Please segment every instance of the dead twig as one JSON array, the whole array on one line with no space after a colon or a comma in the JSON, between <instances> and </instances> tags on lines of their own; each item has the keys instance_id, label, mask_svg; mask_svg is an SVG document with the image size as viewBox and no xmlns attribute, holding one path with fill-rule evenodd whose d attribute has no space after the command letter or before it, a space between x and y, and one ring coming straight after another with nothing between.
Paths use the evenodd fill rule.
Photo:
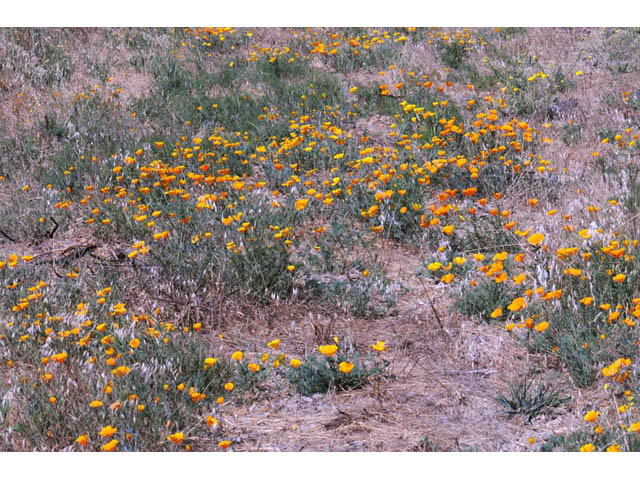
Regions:
<instances>
[{"instance_id":1,"label":"dead twig","mask_svg":"<svg viewBox=\"0 0 640 480\"><path fill-rule=\"evenodd\" d=\"M483 376L487 376L498 371L494 369L475 369L473 370L459 370L453 371L433 372L439 375L445 376L446 375L455 375L476 374L482 374Z\"/></svg>"},{"instance_id":2,"label":"dead twig","mask_svg":"<svg viewBox=\"0 0 640 480\"><path fill-rule=\"evenodd\" d=\"M432 300L427 292L426 286L421 278L418 278L423 288L424 293L429 303L433 313L439 326L441 331L447 336L449 340L452 340L450 335L448 331L444 327L444 325L437 310L434 305Z\"/></svg>"},{"instance_id":3,"label":"dead twig","mask_svg":"<svg viewBox=\"0 0 640 480\"><path fill-rule=\"evenodd\" d=\"M188 301L186 302L175 300L169 298L165 298L152 296L148 296L149 299L155 300L180 306L182 307L189 306L189 302Z\"/></svg>"},{"instance_id":4,"label":"dead twig","mask_svg":"<svg viewBox=\"0 0 640 480\"><path fill-rule=\"evenodd\" d=\"M16 241L11 237L3 231L1 229L0 231L0 235L4 236L7 239L13 243L16 243Z\"/></svg>"},{"instance_id":5,"label":"dead twig","mask_svg":"<svg viewBox=\"0 0 640 480\"><path fill-rule=\"evenodd\" d=\"M50 219L54 224L55 225L53 229L49 232L47 234L49 238L53 238L53 236L57 230L59 226L59 225L52 216Z\"/></svg>"}]
</instances>

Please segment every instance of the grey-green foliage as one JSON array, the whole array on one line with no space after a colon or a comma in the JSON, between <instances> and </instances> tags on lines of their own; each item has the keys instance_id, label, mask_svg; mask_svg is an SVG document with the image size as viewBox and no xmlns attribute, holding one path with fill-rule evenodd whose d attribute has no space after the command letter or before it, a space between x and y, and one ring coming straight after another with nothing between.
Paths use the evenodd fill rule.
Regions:
<instances>
[{"instance_id":1,"label":"grey-green foliage","mask_svg":"<svg viewBox=\"0 0 640 480\"><path fill-rule=\"evenodd\" d=\"M302 396L310 396L316 393L327 393L330 389L334 388L338 391L350 390L360 388L367 384L373 376L381 374L387 366L387 362L369 359L365 362L356 352L351 359L340 351L335 357L326 357L318 359L314 356L306 357L301 365L296 368L291 367L286 376ZM339 366L342 361L353 363L354 367L348 374L340 371Z\"/></svg>"},{"instance_id":2,"label":"grey-green foliage","mask_svg":"<svg viewBox=\"0 0 640 480\"><path fill-rule=\"evenodd\" d=\"M508 394L500 394L496 399L504 408L504 412L510 415L521 414L525 416L526 423L530 423L533 418L543 412L543 410L558 407L569 399L562 396L563 392L561 389L539 382L533 388L533 379L524 378L510 385Z\"/></svg>"}]
</instances>

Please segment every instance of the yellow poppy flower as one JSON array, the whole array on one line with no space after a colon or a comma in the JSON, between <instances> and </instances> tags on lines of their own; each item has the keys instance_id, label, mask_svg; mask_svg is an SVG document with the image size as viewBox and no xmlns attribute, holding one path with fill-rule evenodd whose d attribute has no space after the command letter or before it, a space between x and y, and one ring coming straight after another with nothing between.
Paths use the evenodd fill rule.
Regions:
<instances>
[{"instance_id":1,"label":"yellow poppy flower","mask_svg":"<svg viewBox=\"0 0 640 480\"><path fill-rule=\"evenodd\" d=\"M598 416L599 416L599 412L592 410L590 411L584 416L584 420L588 422L595 422Z\"/></svg>"},{"instance_id":2,"label":"yellow poppy flower","mask_svg":"<svg viewBox=\"0 0 640 480\"><path fill-rule=\"evenodd\" d=\"M447 284L451 283L451 280L452 282L454 278L454 274L450 273L447 273L449 274L445 274L442 278L441 276L441 281L442 281Z\"/></svg>"},{"instance_id":3,"label":"yellow poppy flower","mask_svg":"<svg viewBox=\"0 0 640 480\"><path fill-rule=\"evenodd\" d=\"M207 366L212 367L217 361L217 359L212 357L207 357L204 362Z\"/></svg>"},{"instance_id":4,"label":"yellow poppy flower","mask_svg":"<svg viewBox=\"0 0 640 480\"><path fill-rule=\"evenodd\" d=\"M347 374L349 374L352 369L353 369L354 365L353 363L344 362L344 361L339 364L339 370L344 373Z\"/></svg>"},{"instance_id":5,"label":"yellow poppy flower","mask_svg":"<svg viewBox=\"0 0 640 480\"><path fill-rule=\"evenodd\" d=\"M260 370L260 366L254 363L249 363L247 366L249 369L250 370L255 373L256 372Z\"/></svg>"},{"instance_id":6,"label":"yellow poppy flower","mask_svg":"<svg viewBox=\"0 0 640 480\"><path fill-rule=\"evenodd\" d=\"M454 226L452 225L448 225L442 228L442 232L448 236L452 234L454 230Z\"/></svg>"},{"instance_id":7,"label":"yellow poppy flower","mask_svg":"<svg viewBox=\"0 0 640 480\"><path fill-rule=\"evenodd\" d=\"M303 210L307 205L309 200L307 199L298 199L297 201L296 199L295 206L296 210L299 211Z\"/></svg>"},{"instance_id":8,"label":"yellow poppy flower","mask_svg":"<svg viewBox=\"0 0 640 480\"><path fill-rule=\"evenodd\" d=\"M329 356L327 357L332 357L336 353L338 349L337 345L323 345L318 347L318 350L323 354Z\"/></svg>"},{"instance_id":9,"label":"yellow poppy flower","mask_svg":"<svg viewBox=\"0 0 640 480\"><path fill-rule=\"evenodd\" d=\"M243 356L243 352L239 351L235 351L231 356L232 359L238 361L242 360Z\"/></svg>"},{"instance_id":10,"label":"yellow poppy flower","mask_svg":"<svg viewBox=\"0 0 640 480\"><path fill-rule=\"evenodd\" d=\"M626 275L621 273L619 274L618 274L613 277L612 276L612 280L618 283L622 283L625 280L626 276Z\"/></svg>"},{"instance_id":11,"label":"yellow poppy flower","mask_svg":"<svg viewBox=\"0 0 640 480\"><path fill-rule=\"evenodd\" d=\"M528 242L532 245L536 246L540 244L544 239L545 238L543 234L539 233L535 233L528 237Z\"/></svg>"},{"instance_id":12,"label":"yellow poppy flower","mask_svg":"<svg viewBox=\"0 0 640 480\"><path fill-rule=\"evenodd\" d=\"M100 436L105 437L109 437L111 436L117 432L117 428L115 428L110 425L103 427L100 432Z\"/></svg>"},{"instance_id":13,"label":"yellow poppy flower","mask_svg":"<svg viewBox=\"0 0 640 480\"><path fill-rule=\"evenodd\" d=\"M67 352L63 352L61 353L55 354L50 357L57 363L63 363L66 359L68 356Z\"/></svg>"},{"instance_id":14,"label":"yellow poppy flower","mask_svg":"<svg viewBox=\"0 0 640 480\"><path fill-rule=\"evenodd\" d=\"M116 447L118 443L118 440L116 439L111 440L111 441L104 445L102 445L101 450L109 452L113 451Z\"/></svg>"},{"instance_id":15,"label":"yellow poppy flower","mask_svg":"<svg viewBox=\"0 0 640 480\"><path fill-rule=\"evenodd\" d=\"M539 323L535 326L535 330L538 332L543 332L549 327L549 323L545 321Z\"/></svg>"},{"instance_id":16,"label":"yellow poppy flower","mask_svg":"<svg viewBox=\"0 0 640 480\"><path fill-rule=\"evenodd\" d=\"M514 299L511 304L507 307L509 311L519 311L526 307L525 299L523 297L519 297L515 299Z\"/></svg>"}]
</instances>

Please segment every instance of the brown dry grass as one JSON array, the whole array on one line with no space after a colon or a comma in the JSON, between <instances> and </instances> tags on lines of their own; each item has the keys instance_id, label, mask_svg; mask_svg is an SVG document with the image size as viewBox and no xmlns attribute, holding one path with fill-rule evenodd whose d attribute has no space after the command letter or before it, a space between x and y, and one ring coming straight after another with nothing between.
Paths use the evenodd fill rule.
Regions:
<instances>
[{"instance_id":1,"label":"brown dry grass","mask_svg":"<svg viewBox=\"0 0 640 480\"><path fill-rule=\"evenodd\" d=\"M0 69L0 84L4 86L0 90L0 121L3 125L3 130L11 137L16 136L21 129L26 129L28 133L43 120L46 113L66 115L76 96L103 82L89 68L94 63L104 62L110 66L110 74L116 84L122 87L121 101L128 103L149 93L152 82L151 76L147 73L138 72L126 65L133 54L122 45L112 48L105 43L105 30L89 28L74 30L74 35L70 35L64 45L64 52L68 55L71 65L71 75L59 85L48 86L31 81L23 75L28 69L27 64L34 61L34 54L26 47L19 50L22 54L12 58L12 69ZM51 36L61 35L61 29L50 29L58 32L49 32Z\"/></svg>"},{"instance_id":2,"label":"brown dry grass","mask_svg":"<svg viewBox=\"0 0 640 480\"><path fill-rule=\"evenodd\" d=\"M578 400L548 415L542 415L527 426L519 416L508 418L494 398L506 388L507 380L515 380L524 374L549 369L548 358L529 355L512 337L494 327L475 324L456 315L448 314L440 292L430 289L443 323L441 327L429 302L423 300L427 294L421 285L400 299L396 315L363 321L346 318L305 321L299 317L289 323L286 309L271 329L264 329L253 320L244 325L253 325L245 341L281 337L283 349L305 353L321 340L316 338L312 323L332 324L330 331L361 347L383 338L389 343L390 351L384 355L393 365L389 374L361 390L305 398L287 390L271 392L268 399L225 411L224 434L240 440L234 449L252 451L406 451L420 448L420 442L425 436L442 450L471 449L486 451L530 450L529 438L543 439L554 433L569 431L580 425L580 417L570 412L581 409ZM406 270L411 258L397 257L397 264L389 265L390 271ZM234 331L224 335L238 339L238 332Z\"/></svg>"}]
</instances>

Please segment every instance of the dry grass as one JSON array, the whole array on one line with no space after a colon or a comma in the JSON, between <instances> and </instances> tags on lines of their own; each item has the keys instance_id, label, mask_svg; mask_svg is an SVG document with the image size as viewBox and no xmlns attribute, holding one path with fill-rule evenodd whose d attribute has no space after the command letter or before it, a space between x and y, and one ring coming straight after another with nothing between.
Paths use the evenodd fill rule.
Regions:
<instances>
[{"instance_id":1,"label":"dry grass","mask_svg":"<svg viewBox=\"0 0 640 480\"><path fill-rule=\"evenodd\" d=\"M557 433L570 432L579 427L586 400L578 396L570 403L527 424L518 416L511 418L502 413L495 397L506 390L508 382L528 373L552 371L552 360L542 355L532 355L511 336L493 326L477 324L451 313L443 289L416 280L415 272L419 264L416 253L387 246L380 251L388 253L384 263L391 278L409 289L399 298L396 312L383 317L364 321L326 312L310 313L282 306L273 309L271 315L247 310L221 329L225 337L237 340L229 348L253 342L261 343L276 337L281 338L281 347L295 355L312 353L316 345L325 343L336 334L339 340L363 347L380 339L388 341L391 350L385 355L393 367L387 374L361 390L303 397L290 390L279 387L269 391L264 398L243 407L225 409L224 433L238 442L233 446L235 451L407 451L419 449L424 436L443 450L513 451L534 449L528 441L532 436L539 441ZM568 374L560 373L553 381L568 385Z\"/></svg>"},{"instance_id":2,"label":"dry grass","mask_svg":"<svg viewBox=\"0 0 640 480\"><path fill-rule=\"evenodd\" d=\"M528 425L519 417L507 418L494 398L505 389L505 379L517 378L531 369L546 369L545 358L528 355L511 337L491 327L482 327L459 318L446 316L446 323L441 330L429 307L413 304L413 315L403 314L368 322L364 325L336 324L336 331L349 331L357 345L381 338L387 338L392 349L388 356L394 366L387 376L359 391L321 395L307 398L285 391L274 392L268 399L228 413L234 415L225 424L225 433L241 441L234 448L239 451L405 451L417 448L424 436L443 450L467 449L499 451L528 450L530 436L540 440L552 434L571 431L580 424L580 418L570 412L580 409L581 405L572 403L550 415L542 415ZM286 332L299 341L311 333L300 328Z\"/></svg>"}]
</instances>

